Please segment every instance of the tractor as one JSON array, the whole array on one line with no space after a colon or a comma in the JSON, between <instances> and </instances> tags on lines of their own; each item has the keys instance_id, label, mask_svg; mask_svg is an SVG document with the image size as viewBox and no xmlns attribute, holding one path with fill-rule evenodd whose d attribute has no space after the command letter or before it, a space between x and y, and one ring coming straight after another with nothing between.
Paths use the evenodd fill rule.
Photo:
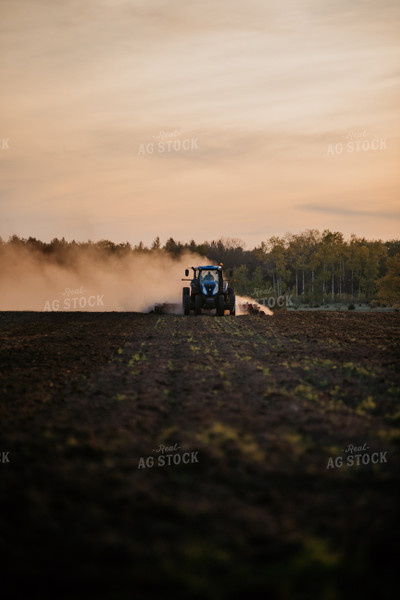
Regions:
<instances>
[{"instance_id":1,"label":"tractor","mask_svg":"<svg viewBox=\"0 0 400 600\"><path fill-rule=\"evenodd\" d=\"M216 309L217 316L223 316L227 309L230 315L235 315L235 295L233 287L228 286L228 281L223 279L222 263L218 266L208 265L204 266L192 267L193 275L193 279L187 279L189 275L189 269L185 269L185 278L181 281L190 281L190 287L184 287L182 297L183 311L185 315L189 315L192 310L196 315L200 315L203 309L206 310ZM232 270L230 274L232 277Z\"/></svg>"}]
</instances>

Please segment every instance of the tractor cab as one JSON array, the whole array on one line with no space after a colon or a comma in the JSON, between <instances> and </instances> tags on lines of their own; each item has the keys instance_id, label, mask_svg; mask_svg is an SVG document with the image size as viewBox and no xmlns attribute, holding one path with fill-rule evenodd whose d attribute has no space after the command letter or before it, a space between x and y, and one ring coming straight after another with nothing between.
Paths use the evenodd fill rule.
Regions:
<instances>
[{"instance_id":1,"label":"tractor cab","mask_svg":"<svg viewBox=\"0 0 400 600\"><path fill-rule=\"evenodd\" d=\"M208 266L204 267L198 267L198 277L201 290L201 293L207 297L214 296L223 288L222 267L217 267Z\"/></svg>"}]
</instances>

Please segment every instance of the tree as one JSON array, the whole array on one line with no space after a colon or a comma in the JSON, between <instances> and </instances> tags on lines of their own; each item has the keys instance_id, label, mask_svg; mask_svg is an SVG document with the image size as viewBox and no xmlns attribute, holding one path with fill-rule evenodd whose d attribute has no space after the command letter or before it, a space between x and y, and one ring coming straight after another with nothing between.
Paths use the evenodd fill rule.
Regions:
<instances>
[{"instance_id":1,"label":"tree","mask_svg":"<svg viewBox=\"0 0 400 600\"><path fill-rule=\"evenodd\" d=\"M367 298L371 297L375 291L375 283L378 276L380 259L386 254L386 248L381 241L377 241L368 243L368 258L366 262L364 270L365 274L365 291Z\"/></svg>"},{"instance_id":2,"label":"tree","mask_svg":"<svg viewBox=\"0 0 400 600\"><path fill-rule=\"evenodd\" d=\"M347 244L346 260L349 264L351 272L351 285L350 289L351 297L352 301L354 301L354 274L357 264L357 258L356 260L357 253L357 249L359 241L355 234L351 234L350 242Z\"/></svg>"},{"instance_id":3,"label":"tree","mask_svg":"<svg viewBox=\"0 0 400 600\"><path fill-rule=\"evenodd\" d=\"M311 230L307 230L306 234L307 236L307 242L309 250L308 255L308 267L311 272L311 296L314 300L315 288L315 272L317 268L318 264L318 259L317 252L318 246L321 241L321 235L319 231L313 229Z\"/></svg>"},{"instance_id":4,"label":"tree","mask_svg":"<svg viewBox=\"0 0 400 600\"><path fill-rule=\"evenodd\" d=\"M365 280L364 273L365 267L368 261L369 253L366 241L364 237L360 242L356 248L355 255L355 266L357 275L358 283L358 299L362 298L360 293L365 291Z\"/></svg>"},{"instance_id":5,"label":"tree","mask_svg":"<svg viewBox=\"0 0 400 600\"><path fill-rule=\"evenodd\" d=\"M246 265L241 265L233 270L233 278L237 281L235 286L239 294L248 295L248 270Z\"/></svg>"},{"instance_id":6,"label":"tree","mask_svg":"<svg viewBox=\"0 0 400 600\"><path fill-rule=\"evenodd\" d=\"M277 236L272 236L269 241L269 252L270 268L272 272L273 284L277 296L280 296L286 288L286 282L291 272L286 268L287 258L286 254L287 246L286 240Z\"/></svg>"},{"instance_id":7,"label":"tree","mask_svg":"<svg viewBox=\"0 0 400 600\"><path fill-rule=\"evenodd\" d=\"M263 288L264 284L263 277L262 268L263 267L259 266L255 269L253 277L251 281L252 294L256 297L260 297L259 296L255 290L259 290Z\"/></svg>"},{"instance_id":8,"label":"tree","mask_svg":"<svg viewBox=\"0 0 400 600\"><path fill-rule=\"evenodd\" d=\"M322 235L321 239L316 250L316 257L317 265L322 267L318 278L321 282L322 286L322 303L324 303L326 292L326 284L329 278L329 274L326 269L330 256L329 231L325 230Z\"/></svg>"},{"instance_id":9,"label":"tree","mask_svg":"<svg viewBox=\"0 0 400 600\"><path fill-rule=\"evenodd\" d=\"M152 246L151 245L151 250L159 250L161 246L160 241L160 239L158 235L154 240Z\"/></svg>"},{"instance_id":10,"label":"tree","mask_svg":"<svg viewBox=\"0 0 400 600\"><path fill-rule=\"evenodd\" d=\"M387 274L377 281L377 296L381 302L391 304L396 304L400 303L400 255L396 255L387 258Z\"/></svg>"},{"instance_id":11,"label":"tree","mask_svg":"<svg viewBox=\"0 0 400 600\"><path fill-rule=\"evenodd\" d=\"M179 242L177 243L171 236L167 241L164 247L164 250L169 253L174 257L177 257L181 252L183 248L182 244Z\"/></svg>"}]
</instances>

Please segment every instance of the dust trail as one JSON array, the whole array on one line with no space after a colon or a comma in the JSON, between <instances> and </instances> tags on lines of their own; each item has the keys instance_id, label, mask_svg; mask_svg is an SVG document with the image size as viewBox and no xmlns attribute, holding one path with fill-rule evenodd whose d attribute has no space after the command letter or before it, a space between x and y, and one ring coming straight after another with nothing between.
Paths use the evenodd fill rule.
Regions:
<instances>
[{"instance_id":1,"label":"dust trail","mask_svg":"<svg viewBox=\"0 0 400 600\"><path fill-rule=\"evenodd\" d=\"M254 312L259 312L269 316L273 316L273 312L269 308L262 305L257 302L253 299L249 297L243 296L236 296L236 315L242 315L249 314L250 310L249 312L249 306L255 308Z\"/></svg>"},{"instance_id":2,"label":"dust trail","mask_svg":"<svg viewBox=\"0 0 400 600\"><path fill-rule=\"evenodd\" d=\"M192 253L185 253L176 260L162 250L150 253L127 253L115 256L95 248L85 248L79 247L68 250L63 256L51 257L36 250L23 247L12 247L4 245L0 250L0 310L67 311L79 310L84 311L128 311L149 312L156 303L164 302L181 304L184 269L199 264L210 264L209 259Z\"/></svg>"}]
</instances>

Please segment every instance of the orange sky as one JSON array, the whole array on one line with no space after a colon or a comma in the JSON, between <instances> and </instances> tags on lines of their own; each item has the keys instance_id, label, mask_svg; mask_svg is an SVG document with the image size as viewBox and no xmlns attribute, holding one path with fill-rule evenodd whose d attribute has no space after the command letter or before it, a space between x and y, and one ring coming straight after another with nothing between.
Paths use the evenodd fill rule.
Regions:
<instances>
[{"instance_id":1,"label":"orange sky","mask_svg":"<svg viewBox=\"0 0 400 600\"><path fill-rule=\"evenodd\" d=\"M0 0L0 235L5 239L12 234L49 240L54 237L151 243L157 234L164 243L169 236L181 241L214 239L224 236L241 238L250 248L272 235L326 228L381 239L399 238L400 198L400 6L398 0L267 0L66 0L60 3L49 0Z\"/></svg>"}]
</instances>

